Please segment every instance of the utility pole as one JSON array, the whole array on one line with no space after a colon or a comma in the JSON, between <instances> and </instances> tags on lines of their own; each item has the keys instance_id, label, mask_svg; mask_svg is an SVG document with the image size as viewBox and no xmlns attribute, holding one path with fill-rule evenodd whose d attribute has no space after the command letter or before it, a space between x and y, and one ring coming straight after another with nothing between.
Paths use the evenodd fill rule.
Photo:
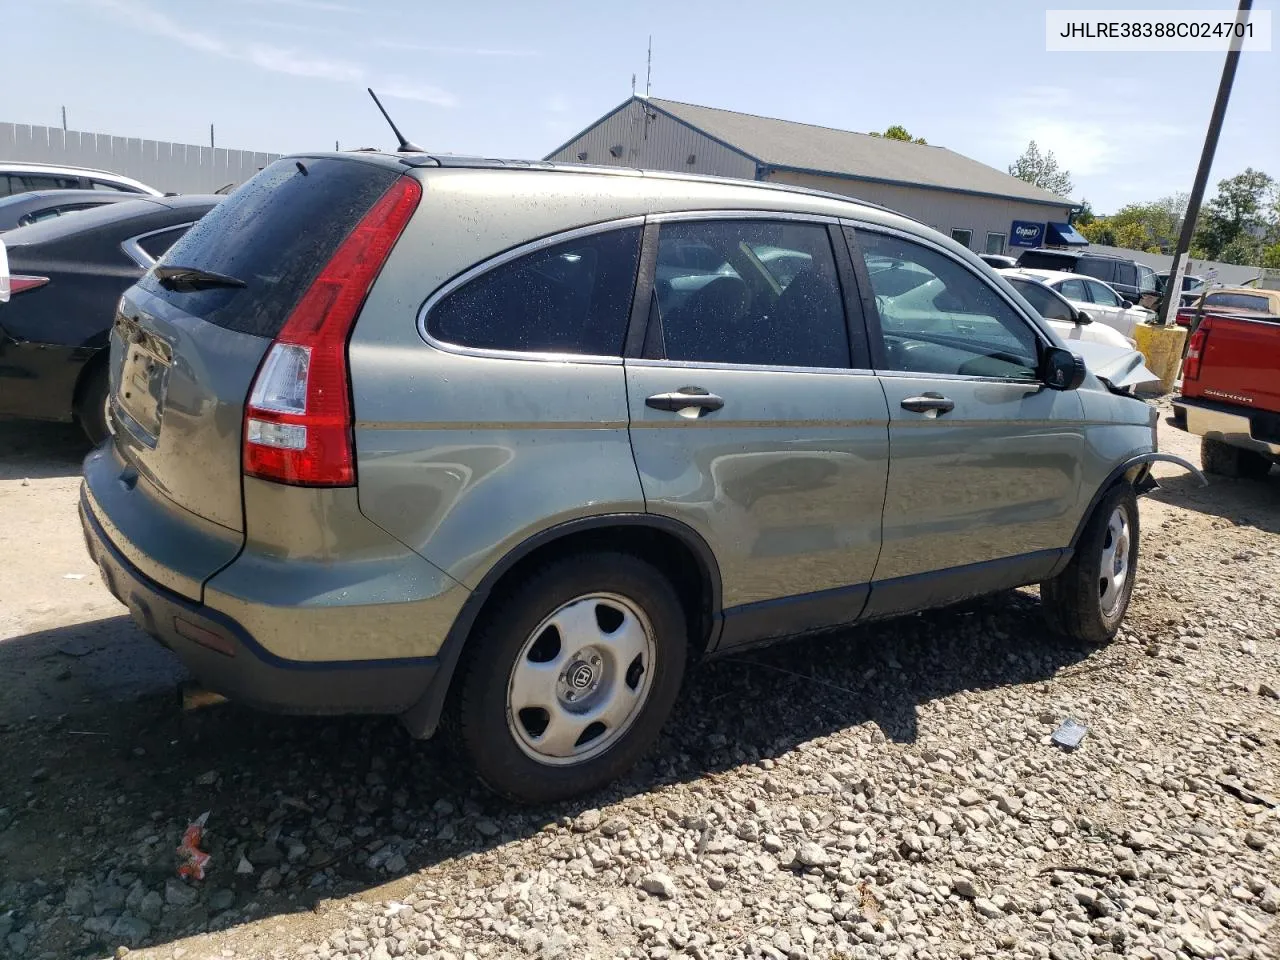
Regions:
<instances>
[{"instance_id":1,"label":"utility pole","mask_svg":"<svg viewBox=\"0 0 1280 960\"><path fill-rule=\"evenodd\" d=\"M64 133L67 131L67 125L66 108L64 104L61 108L61 115L62 129Z\"/></svg>"},{"instance_id":2,"label":"utility pole","mask_svg":"<svg viewBox=\"0 0 1280 960\"><path fill-rule=\"evenodd\" d=\"M648 41L648 51L647 62L646 79L645 98L650 97L651 81L652 53L652 35L650 35Z\"/></svg>"},{"instance_id":3,"label":"utility pole","mask_svg":"<svg viewBox=\"0 0 1280 960\"><path fill-rule=\"evenodd\" d=\"M1171 323L1181 302L1181 293L1187 258L1211 168L1238 64L1244 30L1234 31L1227 53L1198 168L1185 214L1158 323L1165 325ZM1243 25L1248 23L1253 0L1240 0L1236 22Z\"/></svg>"},{"instance_id":4,"label":"utility pole","mask_svg":"<svg viewBox=\"0 0 1280 960\"><path fill-rule=\"evenodd\" d=\"M214 126L211 122L210 127L210 143L211 149L215 148Z\"/></svg>"},{"instance_id":5,"label":"utility pole","mask_svg":"<svg viewBox=\"0 0 1280 960\"><path fill-rule=\"evenodd\" d=\"M338 140L335 140L335 152L340 152L340 145Z\"/></svg>"}]
</instances>

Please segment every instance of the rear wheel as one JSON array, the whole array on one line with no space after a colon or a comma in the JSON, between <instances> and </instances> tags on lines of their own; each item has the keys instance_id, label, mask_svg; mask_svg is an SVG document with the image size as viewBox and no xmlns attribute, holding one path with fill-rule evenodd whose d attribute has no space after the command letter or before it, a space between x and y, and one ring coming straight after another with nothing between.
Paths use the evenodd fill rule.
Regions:
<instances>
[{"instance_id":1,"label":"rear wheel","mask_svg":"<svg viewBox=\"0 0 1280 960\"><path fill-rule=\"evenodd\" d=\"M1124 616L1131 596L1138 558L1139 522L1136 495L1129 484L1118 484L1104 495L1087 523L1069 565L1054 578L1041 584L1042 606L1051 627L1064 636L1090 643L1105 643L1113 638Z\"/></svg>"},{"instance_id":2,"label":"rear wheel","mask_svg":"<svg viewBox=\"0 0 1280 960\"><path fill-rule=\"evenodd\" d=\"M1268 476L1271 466L1271 460L1263 454L1231 445L1219 440L1204 438L1201 447L1201 459L1205 472L1227 477L1260 480Z\"/></svg>"},{"instance_id":3,"label":"rear wheel","mask_svg":"<svg viewBox=\"0 0 1280 960\"><path fill-rule=\"evenodd\" d=\"M648 563L626 553L594 552L560 559L493 598L470 642L457 700L458 738L481 778L494 790L519 800L542 803L561 799L598 788L626 772L655 741L679 691L686 659L688 625L679 598L669 581Z\"/></svg>"},{"instance_id":4,"label":"rear wheel","mask_svg":"<svg viewBox=\"0 0 1280 960\"><path fill-rule=\"evenodd\" d=\"M77 421L90 442L95 446L103 442L109 435L107 423L107 408L109 388L107 364L99 362L86 372L79 386L75 412Z\"/></svg>"}]
</instances>

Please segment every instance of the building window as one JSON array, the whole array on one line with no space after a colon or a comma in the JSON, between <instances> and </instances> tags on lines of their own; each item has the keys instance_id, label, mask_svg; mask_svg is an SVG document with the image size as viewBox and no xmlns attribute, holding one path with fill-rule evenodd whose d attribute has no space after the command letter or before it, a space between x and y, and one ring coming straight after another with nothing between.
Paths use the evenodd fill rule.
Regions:
<instances>
[{"instance_id":1,"label":"building window","mask_svg":"<svg viewBox=\"0 0 1280 960\"><path fill-rule=\"evenodd\" d=\"M954 228L951 231L951 236L953 240L967 248L971 248L972 231L968 229Z\"/></svg>"},{"instance_id":2,"label":"building window","mask_svg":"<svg viewBox=\"0 0 1280 960\"><path fill-rule=\"evenodd\" d=\"M986 235L986 247L985 252L988 254L1003 254L1005 250L1005 246L1007 238L1006 234L995 232L988 232Z\"/></svg>"}]
</instances>

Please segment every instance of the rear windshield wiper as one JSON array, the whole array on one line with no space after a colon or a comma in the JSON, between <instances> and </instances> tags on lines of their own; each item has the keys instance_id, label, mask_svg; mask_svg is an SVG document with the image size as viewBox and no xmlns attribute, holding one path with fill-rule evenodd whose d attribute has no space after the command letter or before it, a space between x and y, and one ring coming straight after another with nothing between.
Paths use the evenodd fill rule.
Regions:
<instances>
[{"instance_id":1,"label":"rear windshield wiper","mask_svg":"<svg viewBox=\"0 0 1280 960\"><path fill-rule=\"evenodd\" d=\"M174 265L159 265L153 268L158 281L167 289L181 292L186 291L194 291L219 287L245 288L247 283L236 278L193 267Z\"/></svg>"}]
</instances>

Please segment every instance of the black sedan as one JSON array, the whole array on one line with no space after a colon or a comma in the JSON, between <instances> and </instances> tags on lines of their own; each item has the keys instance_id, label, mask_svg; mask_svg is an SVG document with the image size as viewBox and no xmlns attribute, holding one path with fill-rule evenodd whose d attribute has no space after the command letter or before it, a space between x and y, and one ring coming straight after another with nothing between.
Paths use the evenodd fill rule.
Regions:
<instances>
[{"instance_id":1,"label":"black sedan","mask_svg":"<svg viewBox=\"0 0 1280 960\"><path fill-rule=\"evenodd\" d=\"M109 204L134 200L139 196L135 194L90 190L47 190L28 192L0 198L0 233L60 216Z\"/></svg>"},{"instance_id":2,"label":"black sedan","mask_svg":"<svg viewBox=\"0 0 1280 960\"><path fill-rule=\"evenodd\" d=\"M105 409L108 373L106 346L120 295L140 278L187 229L224 198L217 195L137 198L19 228L0 237L0 298L5 291L5 254L8 262L9 302L0 302L0 416L78 422L94 443L106 437Z\"/></svg>"}]
</instances>

